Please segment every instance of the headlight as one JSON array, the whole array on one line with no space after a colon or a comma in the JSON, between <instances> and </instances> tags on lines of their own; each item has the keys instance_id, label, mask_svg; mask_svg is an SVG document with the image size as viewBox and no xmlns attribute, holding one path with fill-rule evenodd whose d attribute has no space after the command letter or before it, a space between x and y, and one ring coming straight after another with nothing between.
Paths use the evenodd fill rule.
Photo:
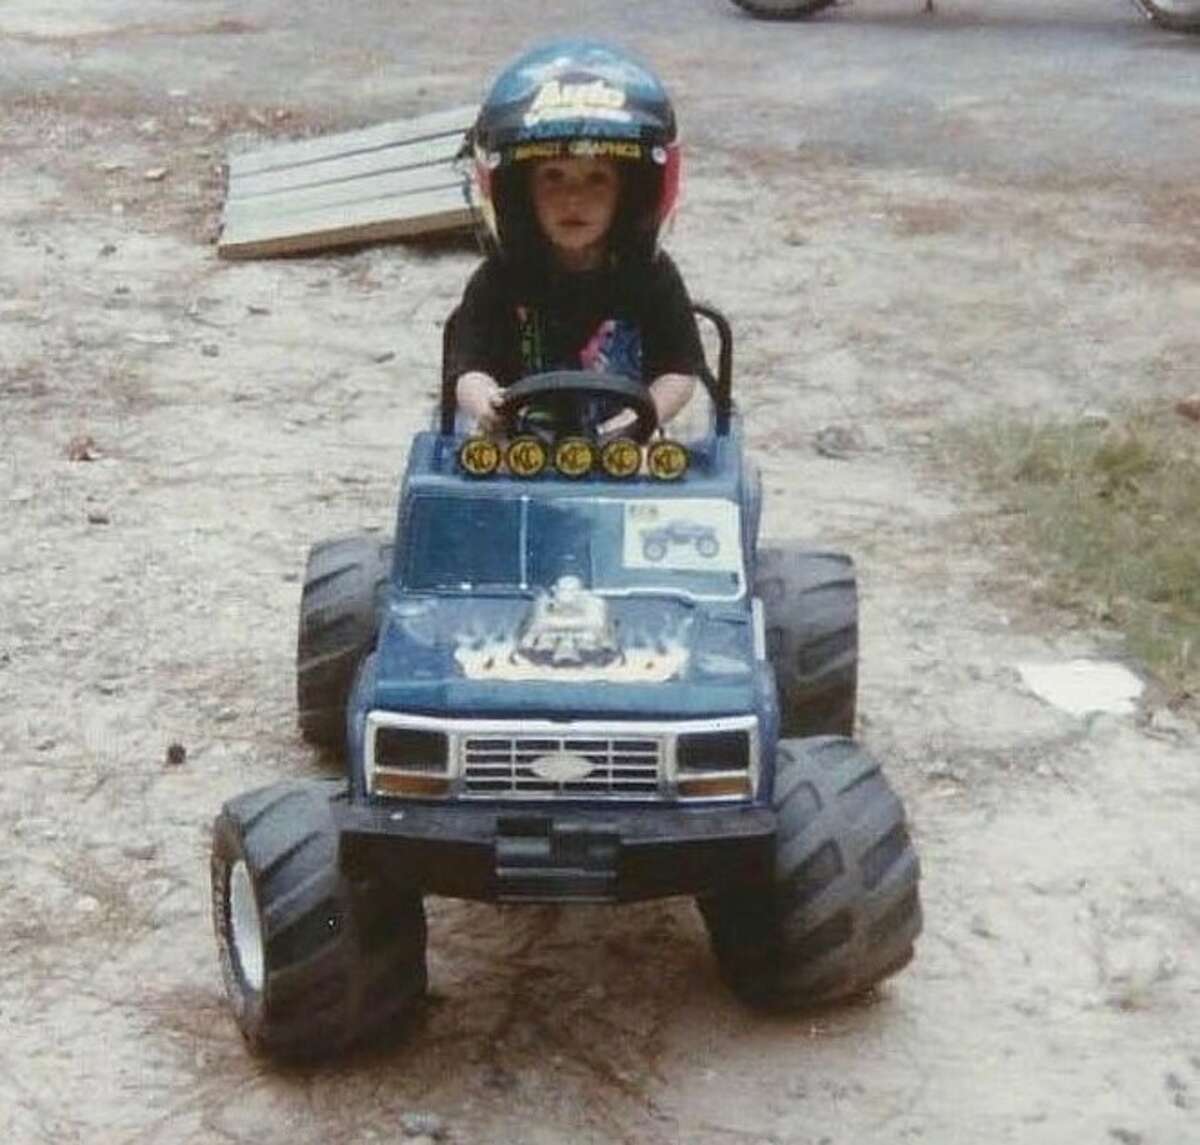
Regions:
<instances>
[{"instance_id":1,"label":"headlight","mask_svg":"<svg viewBox=\"0 0 1200 1145\"><path fill-rule=\"evenodd\" d=\"M708 772L721 771L748 771L750 767L750 738L747 730L685 734L678 737L676 749L676 761L679 772L692 771Z\"/></svg>"},{"instance_id":2,"label":"headlight","mask_svg":"<svg viewBox=\"0 0 1200 1145\"><path fill-rule=\"evenodd\" d=\"M381 726L375 730L375 762L377 767L426 772L445 772L448 758L448 742L445 734L437 731Z\"/></svg>"},{"instance_id":3,"label":"headlight","mask_svg":"<svg viewBox=\"0 0 1200 1145\"><path fill-rule=\"evenodd\" d=\"M752 720L739 721L742 726L679 734L675 742L675 777L678 796L682 799L746 799L753 796L757 778L758 759L756 723Z\"/></svg>"},{"instance_id":4,"label":"headlight","mask_svg":"<svg viewBox=\"0 0 1200 1145\"><path fill-rule=\"evenodd\" d=\"M381 723L373 713L368 717L365 767L368 790L372 794L407 797L435 797L447 794L450 787L448 738L444 732L416 727L394 726Z\"/></svg>"}]
</instances>

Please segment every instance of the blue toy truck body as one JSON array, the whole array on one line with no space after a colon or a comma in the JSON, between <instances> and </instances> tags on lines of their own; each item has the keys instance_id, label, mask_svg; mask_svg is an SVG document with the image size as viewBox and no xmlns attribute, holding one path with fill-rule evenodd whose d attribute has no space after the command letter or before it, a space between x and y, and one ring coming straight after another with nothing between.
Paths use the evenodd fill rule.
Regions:
<instances>
[{"instance_id":1,"label":"blue toy truck body","mask_svg":"<svg viewBox=\"0 0 1200 1145\"><path fill-rule=\"evenodd\" d=\"M341 822L344 851L366 867L390 866L387 851L403 851L402 870L425 891L486 899L609 900L716 892L742 879L762 881L770 871L774 829L770 800L778 719L774 674L764 654L762 616L752 597L757 496L742 459L737 423L691 447L689 470L673 482L653 478L469 476L459 464L460 437L433 431L413 441L397 514L394 552L375 649L364 661L351 696L347 722L350 793ZM683 541L647 555L648 541L661 533Z\"/></svg>"}]
</instances>

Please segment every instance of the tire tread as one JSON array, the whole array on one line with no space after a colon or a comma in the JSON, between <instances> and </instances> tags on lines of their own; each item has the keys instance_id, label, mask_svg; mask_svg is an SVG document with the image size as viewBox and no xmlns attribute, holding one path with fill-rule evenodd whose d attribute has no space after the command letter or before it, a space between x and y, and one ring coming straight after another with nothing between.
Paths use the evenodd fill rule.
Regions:
<instances>
[{"instance_id":1,"label":"tire tread","mask_svg":"<svg viewBox=\"0 0 1200 1145\"><path fill-rule=\"evenodd\" d=\"M212 862L214 916L226 989L243 1036L252 1049L282 1059L314 1058L337 1052L398 1018L426 991L426 919L421 897L415 892L389 893L387 885L351 881L339 867L337 829L329 807L345 790L340 783L288 782L241 796L225 804L215 823ZM255 885L266 971L260 992L247 985L230 953L232 941L227 894L233 865L244 861Z\"/></svg>"},{"instance_id":2,"label":"tire tread","mask_svg":"<svg viewBox=\"0 0 1200 1145\"><path fill-rule=\"evenodd\" d=\"M733 990L751 1004L780 1009L823 1005L861 994L907 964L922 923L918 889L919 867L901 804L875 760L852 741L835 737L819 737L779 744L776 805L778 820L776 872L772 886L703 900L700 907L721 972Z\"/></svg>"},{"instance_id":3,"label":"tire tread","mask_svg":"<svg viewBox=\"0 0 1200 1145\"><path fill-rule=\"evenodd\" d=\"M385 588L389 577L391 542L377 534L364 533L318 542L309 552L302 591L296 653L296 693L299 725L304 738L319 747L338 748L344 735L345 709L358 668L375 644Z\"/></svg>"}]
</instances>

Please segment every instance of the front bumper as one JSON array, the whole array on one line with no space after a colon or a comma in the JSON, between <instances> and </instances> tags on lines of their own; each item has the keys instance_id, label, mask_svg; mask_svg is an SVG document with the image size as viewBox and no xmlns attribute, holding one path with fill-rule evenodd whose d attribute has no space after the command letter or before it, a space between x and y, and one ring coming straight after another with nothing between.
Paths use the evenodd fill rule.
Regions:
<instances>
[{"instance_id":1,"label":"front bumper","mask_svg":"<svg viewBox=\"0 0 1200 1145\"><path fill-rule=\"evenodd\" d=\"M513 808L453 805L367 804L347 802L334 804L344 868L352 875L366 875L431 894L495 902L627 902L678 895L702 896L768 882L773 873L776 817L769 808L746 806L680 810L660 807L607 809L559 807Z\"/></svg>"}]
</instances>

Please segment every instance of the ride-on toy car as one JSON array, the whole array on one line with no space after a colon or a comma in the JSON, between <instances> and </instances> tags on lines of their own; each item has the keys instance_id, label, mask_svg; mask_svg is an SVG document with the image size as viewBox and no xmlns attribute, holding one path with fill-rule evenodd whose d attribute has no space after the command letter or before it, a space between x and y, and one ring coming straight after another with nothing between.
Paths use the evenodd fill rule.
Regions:
<instances>
[{"instance_id":1,"label":"ride-on toy car","mask_svg":"<svg viewBox=\"0 0 1200 1145\"><path fill-rule=\"evenodd\" d=\"M503 902L608 902L687 894L697 899L722 976L744 1000L770 1008L821 1004L859 994L908 963L921 924L917 864L901 805L874 759L853 741L857 668L857 601L852 561L842 553L757 543L758 499L730 396L732 351L728 326L717 312L700 307L721 335L718 372L704 375L714 414L707 434L686 446L662 436L643 386L601 375L553 374L526 379L507 390L500 439L456 435L453 387L445 378L438 424L412 441L393 541L366 534L317 544L308 557L300 616L297 688L301 730L310 742L346 750L347 781L287 781L231 799L216 819L211 863L214 919L224 980L239 1027L252 1049L281 1057L324 1055L398 1020L426 989L424 894ZM632 409L635 425L629 437L601 441L593 430L597 405Z\"/></svg>"}]
</instances>

